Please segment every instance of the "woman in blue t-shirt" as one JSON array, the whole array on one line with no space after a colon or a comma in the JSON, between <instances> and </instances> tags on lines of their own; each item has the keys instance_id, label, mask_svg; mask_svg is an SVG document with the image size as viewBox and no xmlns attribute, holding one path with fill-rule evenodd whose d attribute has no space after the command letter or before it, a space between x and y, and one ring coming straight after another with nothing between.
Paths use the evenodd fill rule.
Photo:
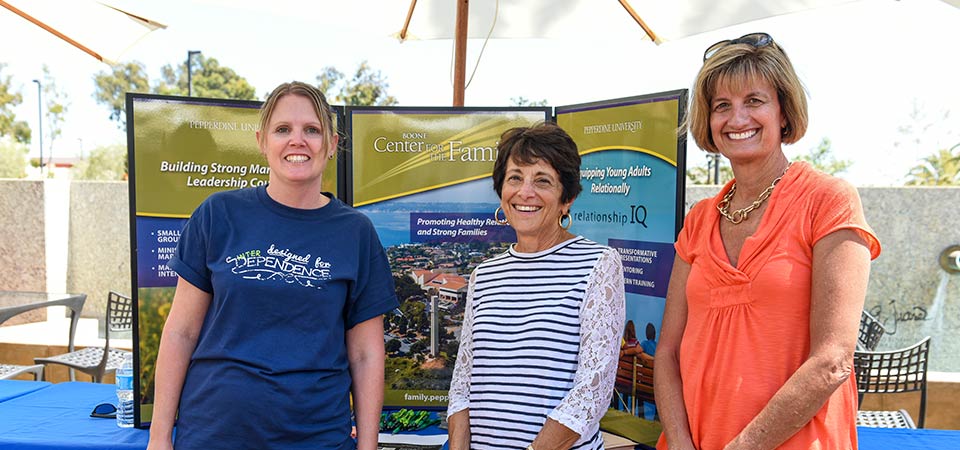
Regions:
<instances>
[{"instance_id":1,"label":"woman in blue t-shirt","mask_svg":"<svg viewBox=\"0 0 960 450\"><path fill-rule=\"evenodd\" d=\"M214 193L196 209L181 234L176 253L168 264L179 276L175 297L164 327L157 360L155 399L149 449L270 448L376 449L383 394L384 352L382 314L398 307L388 260L369 219L321 190L322 173L336 153L338 137L334 131L331 110L320 90L296 81L277 86L262 107L257 142L270 167L268 185ZM356 414L357 440L351 439L350 393Z\"/></svg>"}]
</instances>

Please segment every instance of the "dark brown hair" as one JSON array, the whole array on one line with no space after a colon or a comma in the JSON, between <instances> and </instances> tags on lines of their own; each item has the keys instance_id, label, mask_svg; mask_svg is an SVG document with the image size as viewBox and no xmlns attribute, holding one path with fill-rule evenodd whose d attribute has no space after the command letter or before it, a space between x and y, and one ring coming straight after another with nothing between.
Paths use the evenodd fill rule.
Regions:
<instances>
[{"instance_id":1,"label":"dark brown hair","mask_svg":"<svg viewBox=\"0 0 960 450\"><path fill-rule=\"evenodd\" d=\"M495 191L500 198L508 161L525 165L534 164L541 159L558 172L562 189L560 201L567 204L578 196L582 189L580 182L580 170L581 158L575 142L562 128L551 122L545 122L529 127L519 127L508 130L502 134L498 146L498 154L494 167L492 177Z\"/></svg>"}]
</instances>

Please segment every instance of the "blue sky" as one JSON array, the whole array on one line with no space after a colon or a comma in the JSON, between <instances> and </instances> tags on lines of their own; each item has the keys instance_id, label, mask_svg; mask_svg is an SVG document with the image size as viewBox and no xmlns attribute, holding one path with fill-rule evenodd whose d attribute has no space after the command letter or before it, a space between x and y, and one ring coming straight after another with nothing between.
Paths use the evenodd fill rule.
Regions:
<instances>
[{"instance_id":1,"label":"blue sky","mask_svg":"<svg viewBox=\"0 0 960 450\"><path fill-rule=\"evenodd\" d=\"M845 178L858 185L900 185L905 174L922 157L960 142L960 91L957 46L960 41L960 9L938 0L864 0L844 5L766 19L655 45L632 34L621 35L593 29L576 30L564 38L489 40L466 96L466 106L505 106L514 97L545 100L556 106L688 88L699 66L703 49L716 41L755 31L767 31L787 50L809 92L811 125L804 140L785 148L789 156L807 152L826 137L831 139L835 156L855 161ZM404 106L450 106L452 42L448 40L411 41L401 44L389 36L401 26L407 2L398 0L391 11L374 11L364 2L321 2L305 7L293 0L273 0L270 13L252 7L257 2L214 0L123 1L133 10L170 26L147 36L120 59L143 61L152 79L159 77L162 64L183 64L188 50L199 50L247 78L261 97L279 82L295 79L312 81L325 65L349 72L365 59L388 78L390 92ZM0 9L0 38L4 43L0 63L7 63L0 75L10 75L25 100L15 112L33 127L37 121L37 86L30 81L41 76L41 66L47 63L58 85L71 96L63 134L55 143L54 155L77 155L98 145L125 142L124 133L108 120L108 111L93 101L93 75L108 67L9 12ZM468 74L473 69L483 41L472 40L468 51ZM703 165L705 159L691 141L689 165ZM924 132L903 133L904 126ZM30 155L39 153L34 143Z\"/></svg>"}]
</instances>

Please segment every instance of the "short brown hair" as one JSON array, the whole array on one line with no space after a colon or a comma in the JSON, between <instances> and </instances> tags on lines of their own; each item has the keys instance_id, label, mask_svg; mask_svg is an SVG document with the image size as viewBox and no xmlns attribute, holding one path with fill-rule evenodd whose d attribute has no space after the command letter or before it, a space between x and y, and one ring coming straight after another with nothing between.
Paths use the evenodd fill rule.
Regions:
<instances>
[{"instance_id":1,"label":"short brown hair","mask_svg":"<svg viewBox=\"0 0 960 450\"><path fill-rule=\"evenodd\" d=\"M576 143L562 128L551 122L545 122L529 127L519 127L508 130L502 134L498 146L498 153L492 176L495 191L500 198L508 160L518 164L534 164L539 160L547 161L558 173L562 189L560 203L568 203L577 197L582 189L580 182L580 170L581 158Z\"/></svg>"},{"instance_id":2,"label":"short brown hair","mask_svg":"<svg viewBox=\"0 0 960 450\"><path fill-rule=\"evenodd\" d=\"M261 132L260 137L261 145L265 139L267 126L279 99L287 95L297 95L311 100L315 112L320 120L325 142L332 142L333 136L336 132L333 128L333 111L322 92L314 86L298 81L294 81L281 84L274 89L260 108L259 124Z\"/></svg>"},{"instance_id":3,"label":"short brown hair","mask_svg":"<svg viewBox=\"0 0 960 450\"><path fill-rule=\"evenodd\" d=\"M784 50L775 41L770 44L758 47L745 43L732 44L722 47L705 61L695 80L692 99L688 106L688 114L680 130L685 132L688 128L699 147L714 154L719 151L713 139L710 128L711 103L720 84L731 83L735 85L753 80L762 80L768 82L776 90L781 109L786 125L781 133L782 142L789 144L796 142L804 136L808 123L806 93L802 84Z\"/></svg>"}]
</instances>

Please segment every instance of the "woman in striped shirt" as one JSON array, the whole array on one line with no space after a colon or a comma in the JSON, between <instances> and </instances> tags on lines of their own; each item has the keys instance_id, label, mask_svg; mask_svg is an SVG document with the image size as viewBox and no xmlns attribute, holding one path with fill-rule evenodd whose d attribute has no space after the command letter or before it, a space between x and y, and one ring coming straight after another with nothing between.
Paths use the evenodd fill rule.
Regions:
<instances>
[{"instance_id":1,"label":"woman in striped shirt","mask_svg":"<svg viewBox=\"0 0 960 450\"><path fill-rule=\"evenodd\" d=\"M558 126L547 123L532 127L511 129L502 135L493 174L494 189L502 200L494 218L516 230L517 242L506 252L481 263L471 275L459 351L451 383L448 411L450 449L603 449L598 423L609 405L625 316L623 270L617 251L568 232L570 206L581 190L579 170L580 158L575 142Z\"/></svg>"}]
</instances>

